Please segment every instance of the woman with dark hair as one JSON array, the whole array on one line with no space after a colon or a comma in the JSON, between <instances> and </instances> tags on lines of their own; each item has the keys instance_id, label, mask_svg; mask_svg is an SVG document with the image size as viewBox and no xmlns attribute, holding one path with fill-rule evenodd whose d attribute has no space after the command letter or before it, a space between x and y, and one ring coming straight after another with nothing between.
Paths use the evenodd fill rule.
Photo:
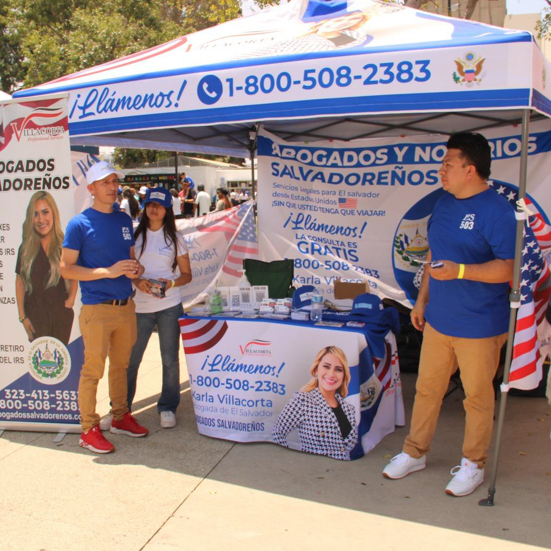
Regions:
<instances>
[{"instance_id":1,"label":"woman with dark hair","mask_svg":"<svg viewBox=\"0 0 551 551\"><path fill-rule=\"evenodd\" d=\"M224 188L217 188L217 197L218 199L216 203L215 212L217 212L232 208L231 202L228 196L228 190Z\"/></svg>"},{"instance_id":2,"label":"woman with dark hair","mask_svg":"<svg viewBox=\"0 0 551 551\"><path fill-rule=\"evenodd\" d=\"M145 268L142 277L133 281L136 291L135 301L137 320L137 340L132 351L127 373L128 383L128 406L130 411L135 394L138 370L152 332L157 326L162 362L162 391L157 406L160 417L161 428L173 428L176 423L175 413L180 401L179 345L180 333L178 320L183 314L182 302L179 287L184 286L192 280L191 270L188 252L182 235L177 232L171 194L167 189L161 188L147 189L142 217L135 231L135 245L136 257Z\"/></svg>"},{"instance_id":3,"label":"woman with dark hair","mask_svg":"<svg viewBox=\"0 0 551 551\"><path fill-rule=\"evenodd\" d=\"M44 190L34 193L28 205L22 233L22 243L19 249L16 266L16 295L19 317L30 341L43 336L53 337L68 345L74 316L73 308L77 289L76 281L66 281L61 277L60 262L64 234L61 228L59 211L52 195Z\"/></svg>"},{"instance_id":4,"label":"woman with dark hair","mask_svg":"<svg viewBox=\"0 0 551 551\"><path fill-rule=\"evenodd\" d=\"M125 211L133 220L138 220L141 210L139 203L136 199L130 187L124 187L122 195L123 198L120 205L121 209Z\"/></svg>"},{"instance_id":5,"label":"woman with dark hair","mask_svg":"<svg viewBox=\"0 0 551 551\"><path fill-rule=\"evenodd\" d=\"M280 414L273 429L273 441L288 447L287 435L294 430L298 429L301 450L344 460L350 460L350 453L357 443L358 434L355 407L344 399L348 393L348 387L350 380L350 370L343 350L335 346L326 346L318 352L310 369L311 379L300 391L296 393Z\"/></svg>"}]
</instances>

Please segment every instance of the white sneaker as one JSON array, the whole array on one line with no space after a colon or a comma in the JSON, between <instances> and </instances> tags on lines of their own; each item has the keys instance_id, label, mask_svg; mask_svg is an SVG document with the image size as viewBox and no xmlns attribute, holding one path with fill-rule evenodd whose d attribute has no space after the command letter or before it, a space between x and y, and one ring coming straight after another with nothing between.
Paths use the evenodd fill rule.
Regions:
<instances>
[{"instance_id":1,"label":"white sneaker","mask_svg":"<svg viewBox=\"0 0 551 551\"><path fill-rule=\"evenodd\" d=\"M450 472L453 476L453 478L447 486L445 490L446 494L458 497L469 495L479 486L484 482L484 469L480 469L477 464L472 462L465 458L462 458L461 465L453 468Z\"/></svg>"},{"instance_id":2,"label":"white sneaker","mask_svg":"<svg viewBox=\"0 0 551 551\"><path fill-rule=\"evenodd\" d=\"M425 469L426 465L426 456L417 459L412 457L406 453L403 452L392 458L383 471L383 476L390 479L400 479L414 472Z\"/></svg>"},{"instance_id":3,"label":"white sneaker","mask_svg":"<svg viewBox=\"0 0 551 551\"><path fill-rule=\"evenodd\" d=\"M101 430L104 431L109 431L111 427L112 423L113 417L112 413L108 413L105 417L101 419L99 425Z\"/></svg>"},{"instance_id":4,"label":"white sneaker","mask_svg":"<svg viewBox=\"0 0 551 551\"><path fill-rule=\"evenodd\" d=\"M163 428L172 428L176 426L176 419L175 414L171 411L163 411L161 412L160 413L160 426Z\"/></svg>"}]
</instances>

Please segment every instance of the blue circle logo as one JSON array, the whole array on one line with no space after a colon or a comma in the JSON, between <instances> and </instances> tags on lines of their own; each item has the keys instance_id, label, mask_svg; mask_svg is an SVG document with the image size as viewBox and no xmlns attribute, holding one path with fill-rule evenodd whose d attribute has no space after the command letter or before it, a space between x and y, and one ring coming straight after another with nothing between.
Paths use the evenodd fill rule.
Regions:
<instances>
[{"instance_id":1,"label":"blue circle logo","mask_svg":"<svg viewBox=\"0 0 551 551\"><path fill-rule=\"evenodd\" d=\"M216 104L222 95L223 87L221 80L216 75L207 75L201 79L198 85L197 92L199 100L206 105Z\"/></svg>"},{"instance_id":2,"label":"blue circle logo","mask_svg":"<svg viewBox=\"0 0 551 551\"><path fill-rule=\"evenodd\" d=\"M393 245L393 265L395 279L412 303L416 300L423 270L420 261L425 259L429 251L428 236L428 221L438 199L445 193L443 188L438 188L422 198L409 209L399 223L395 235ZM487 184L506 199L514 206L518 196L518 186L503 181L491 179ZM540 214L545 223L549 223L547 215L539 205L536 200L527 194L526 203Z\"/></svg>"}]
</instances>

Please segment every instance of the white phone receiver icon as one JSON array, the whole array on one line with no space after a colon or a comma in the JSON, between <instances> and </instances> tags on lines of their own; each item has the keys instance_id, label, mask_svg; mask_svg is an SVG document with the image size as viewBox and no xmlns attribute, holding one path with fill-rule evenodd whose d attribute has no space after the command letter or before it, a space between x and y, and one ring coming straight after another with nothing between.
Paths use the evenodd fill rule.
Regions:
<instances>
[{"instance_id":1,"label":"white phone receiver icon","mask_svg":"<svg viewBox=\"0 0 551 551\"><path fill-rule=\"evenodd\" d=\"M212 91L212 93L209 89L209 87L207 82L204 82L203 85L203 92L208 96L211 98L215 98L218 95L216 91Z\"/></svg>"}]
</instances>

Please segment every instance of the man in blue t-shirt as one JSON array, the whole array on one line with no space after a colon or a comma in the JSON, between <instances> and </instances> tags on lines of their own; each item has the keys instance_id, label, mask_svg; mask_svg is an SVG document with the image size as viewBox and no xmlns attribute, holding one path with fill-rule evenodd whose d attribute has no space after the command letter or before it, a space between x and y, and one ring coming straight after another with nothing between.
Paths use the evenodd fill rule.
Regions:
<instances>
[{"instance_id":1,"label":"man in blue t-shirt","mask_svg":"<svg viewBox=\"0 0 551 551\"><path fill-rule=\"evenodd\" d=\"M482 484L492 433L495 397L492 383L498 367L501 348L507 338L509 314L508 282L512 280L516 227L515 212L507 200L488 187L487 180L490 176L491 152L487 139L477 133L457 133L450 137L440 174L445 193L437 202L428 225L429 256L418 297L410 317L415 328L423 331L423 342L410 433L405 441L402 453L392 459L382 473L387 478L398 479L425 468L443 399L451 377L459 365L462 384L466 395L464 403L466 422L461 465L452 470L453 477L446 489L447 495L466 496Z\"/></svg>"},{"instance_id":2,"label":"man in blue t-shirt","mask_svg":"<svg viewBox=\"0 0 551 551\"><path fill-rule=\"evenodd\" d=\"M118 179L124 176L107 162L103 161L92 166L86 174L88 189L93 196L93 205L69 221L64 240L61 261L61 274L66 279L80 281L82 304L79 322L85 348L85 356L79 383L79 406L81 417L82 432L79 445L96 453L108 453L114 451L114 447L103 435L99 425L100 419L96 411L97 386L104 373L105 361L109 355L109 388L113 419L110 429L112 433L138 437L147 436L148 430L137 423L127 407L127 369L131 351L136 339L136 319L131 280L140 277L144 269L135 258L132 221L126 213L120 211L117 202Z\"/></svg>"}]
</instances>

